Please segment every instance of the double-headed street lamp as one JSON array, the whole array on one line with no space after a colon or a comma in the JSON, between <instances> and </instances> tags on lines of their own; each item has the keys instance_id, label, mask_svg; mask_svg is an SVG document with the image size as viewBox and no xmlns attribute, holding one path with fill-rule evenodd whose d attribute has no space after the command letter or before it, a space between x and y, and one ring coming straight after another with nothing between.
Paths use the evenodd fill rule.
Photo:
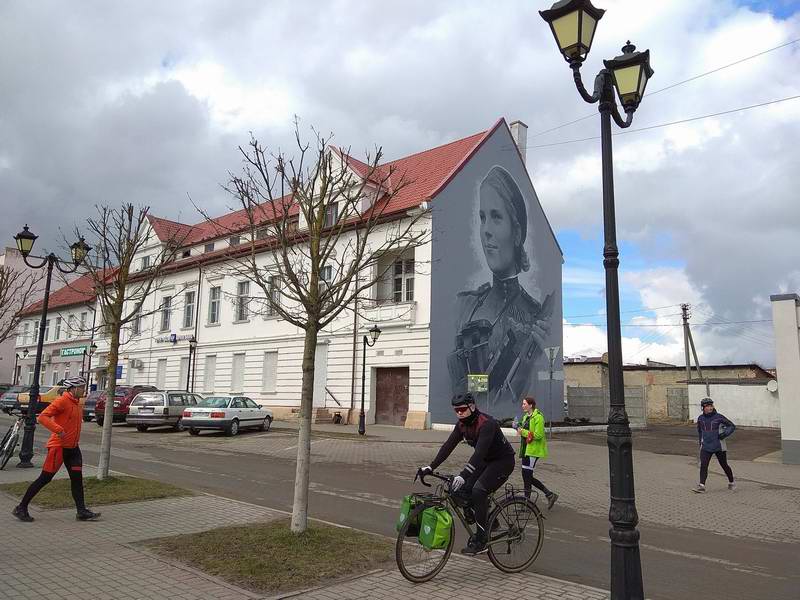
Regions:
<instances>
[{"instance_id":1,"label":"double-headed street lamp","mask_svg":"<svg viewBox=\"0 0 800 600\"><path fill-rule=\"evenodd\" d=\"M21 468L30 468L34 466L31 461L33 454L33 442L36 423L36 415L39 396L41 366L52 273L54 265L60 272L67 274L74 273L87 256L91 249L82 237L76 242L70 246L72 267L64 267L65 261L50 253L44 257L34 257L41 259L38 264L30 263L28 259L37 238L25 224L23 231L15 236L16 245L26 265L35 269L46 267L47 271L40 323L32 385L30 391L28 407L25 423L22 446L19 454L20 461L17 466Z\"/></svg>"},{"instance_id":2,"label":"double-headed street lamp","mask_svg":"<svg viewBox=\"0 0 800 600\"><path fill-rule=\"evenodd\" d=\"M364 405L365 383L366 350L367 346L372 347L377 341L381 333L380 328L375 324L369 331L370 336L364 335L363 337L362 366L361 406L359 416L358 433L361 435L365 435L365 410Z\"/></svg>"},{"instance_id":3,"label":"double-headed street lamp","mask_svg":"<svg viewBox=\"0 0 800 600\"><path fill-rule=\"evenodd\" d=\"M13 384L14 386L18 385L19 376L18 375L18 364L20 357L19 353L15 353L15 360L14 367L12 375ZM28 349L24 348L22 352L22 358L26 359L29 353Z\"/></svg>"},{"instance_id":4,"label":"double-headed street lamp","mask_svg":"<svg viewBox=\"0 0 800 600\"><path fill-rule=\"evenodd\" d=\"M580 95L587 103L598 103L601 118L602 173L604 225L604 257L607 325L610 404L607 433L610 469L610 482L611 596L612 600L644 598L639 547L638 516L635 504L631 432L625 408L622 361L618 275L619 255L616 237L612 153L611 118L623 129L630 126L653 71L649 63L649 50L639 53L629 41L623 48L621 57L603 61L605 66L595 78L593 94L586 91L580 75L580 68L590 50L597 24L605 11L595 8L589 0L562 0L540 14L550 27L562 54L572 70L575 84ZM614 93L615 88L626 117L624 121L618 110Z\"/></svg>"}]
</instances>

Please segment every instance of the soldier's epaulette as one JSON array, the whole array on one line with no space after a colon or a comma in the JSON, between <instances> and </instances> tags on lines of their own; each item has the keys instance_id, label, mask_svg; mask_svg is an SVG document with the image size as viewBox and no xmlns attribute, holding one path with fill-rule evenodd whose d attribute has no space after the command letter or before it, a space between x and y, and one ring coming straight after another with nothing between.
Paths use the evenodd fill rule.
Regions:
<instances>
[{"instance_id":1,"label":"soldier's epaulette","mask_svg":"<svg viewBox=\"0 0 800 600\"><path fill-rule=\"evenodd\" d=\"M462 291L457 293L457 296L479 296L487 292L491 288L491 284L487 282L475 290L468 290Z\"/></svg>"},{"instance_id":2,"label":"soldier's epaulette","mask_svg":"<svg viewBox=\"0 0 800 600\"><path fill-rule=\"evenodd\" d=\"M528 294L524 289L521 289L520 299L526 304L531 307L532 311L539 311L541 307L541 304Z\"/></svg>"}]
</instances>

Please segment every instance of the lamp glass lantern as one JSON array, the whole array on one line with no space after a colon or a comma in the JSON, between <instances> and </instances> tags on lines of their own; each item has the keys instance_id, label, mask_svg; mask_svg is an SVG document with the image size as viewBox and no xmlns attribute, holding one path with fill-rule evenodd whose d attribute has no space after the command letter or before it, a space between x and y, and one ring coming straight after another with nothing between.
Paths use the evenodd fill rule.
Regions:
<instances>
[{"instance_id":1,"label":"lamp glass lantern","mask_svg":"<svg viewBox=\"0 0 800 600\"><path fill-rule=\"evenodd\" d=\"M94 343L92 343L89 348L89 354L92 355L96 352L97 348L97 345Z\"/></svg>"},{"instance_id":2,"label":"lamp glass lantern","mask_svg":"<svg viewBox=\"0 0 800 600\"><path fill-rule=\"evenodd\" d=\"M381 332L380 328L376 325L373 325L373 326L369 331L370 336L373 344L377 341L380 336Z\"/></svg>"},{"instance_id":3,"label":"lamp glass lantern","mask_svg":"<svg viewBox=\"0 0 800 600\"><path fill-rule=\"evenodd\" d=\"M590 51L596 29L597 22L601 19L605 11L594 7L589 0L559 0L548 10L540 11L540 15L550 26L561 53L568 62L583 62Z\"/></svg>"},{"instance_id":4,"label":"lamp glass lantern","mask_svg":"<svg viewBox=\"0 0 800 600\"><path fill-rule=\"evenodd\" d=\"M189 339L189 343L190 349L194 350L195 349L197 345L197 341L195 337L193 336Z\"/></svg>"},{"instance_id":5,"label":"lamp glass lantern","mask_svg":"<svg viewBox=\"0 0 800 600\"><path fill-rule=\"evenodd\" d=\"M625 109L636 109L643 98L648 80L654 73L649 61L649 50L641 52L635 50L635 46L628 41L622 49L623 54L611 60L604 60L605 67L612 72L615 86L620 102Z\"/></svg>"},{"instance_id":6,"label":"lamp glass lantern","mask_svg":"<svg viewBox=\"0 0 800 600\"><path fill-rule=\"evenodd\" d=\"M71 253L73 262L76 266L81 264L84 260L88 254L91 248L85 241L82 236L79 240L70 246Z\"/></svg>"},{"instance_id":7,"label":"lamp glass lantern","mask_svg":"<svg viewBox=\"0 0 800 600\"><path fill-rule=\"evenodd\" d=\"M29 353L28 349L26 348L24 348L22 352L22 355L23 359L26 359Z\"/></svg>"},{"instance_id":8,"label":"lamp glass lantern","mask_svg":"<svg viewBox=\"0 0 800 600\"><path fill-rule=\"evenodd\" d=\"M24 258L29 255L38 236L30 232L28 225L26 224L21 232L18 233L15 237L17 248Z\"/></svg>"}]
</instances>

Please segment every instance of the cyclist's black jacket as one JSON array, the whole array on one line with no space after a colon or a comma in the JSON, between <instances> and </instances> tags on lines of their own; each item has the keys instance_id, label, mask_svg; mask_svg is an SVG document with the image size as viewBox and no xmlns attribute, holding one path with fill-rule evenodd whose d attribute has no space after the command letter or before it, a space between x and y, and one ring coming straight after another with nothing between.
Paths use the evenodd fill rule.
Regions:
<instances>
[{"instance_id":1,"label":"cyclist's black jacket","mask_svg":"<svg viewBox=\"0 0 800 600\"><path fill-rule=\"evenodd\" d=\"M469 422L458 421L451 434L445 442L430 466L435 469L448 458L452 452L463 439L476 450L462 471L460 475L466 479L478 470L482 470L485 463L494 461L509 456L515 456L515 451L502 432L498 422L491 416L482 413L476 410Z\"/></svg>"}]
</instances>

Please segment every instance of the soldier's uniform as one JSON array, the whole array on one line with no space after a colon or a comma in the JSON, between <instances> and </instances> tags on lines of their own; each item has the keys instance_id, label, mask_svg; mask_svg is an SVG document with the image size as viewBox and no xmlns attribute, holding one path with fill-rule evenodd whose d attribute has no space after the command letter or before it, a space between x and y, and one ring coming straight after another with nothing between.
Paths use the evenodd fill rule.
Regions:
<instances>
[{"instance_id":1,"label":"soldier's uniform","mask_svg":"<svg viewBox=\"0 0 800 600\"><path fill-rule=\"evenodd\" d=\"M534 362L542 350L531 335L533 325L539 320L547 321L552 310L552 301L549 295L543 305L531 297L520 285L516 276L505 280L495 279L492 284L487 283L474 290L460 292L457 296L457 320L455 349L448 357L448 367L454 394L467 391L467 374L488 374L488 396L489 406L510 402L515 405L528 390Z\"/></svg>"}]
</instances>

